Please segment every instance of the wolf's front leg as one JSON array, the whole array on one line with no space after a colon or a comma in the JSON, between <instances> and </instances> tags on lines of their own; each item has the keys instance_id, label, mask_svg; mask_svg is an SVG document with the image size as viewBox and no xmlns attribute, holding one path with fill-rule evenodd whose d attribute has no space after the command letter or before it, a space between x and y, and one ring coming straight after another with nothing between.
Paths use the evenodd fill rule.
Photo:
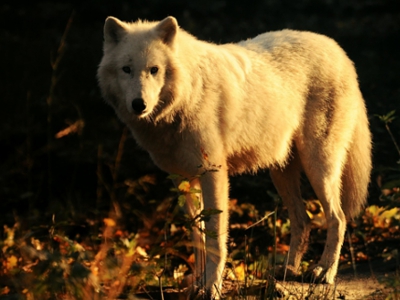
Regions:
<instances>
[{"instance_id":1,"label":"wolf's front leg","mask_svg":"<svg viewBox=\"0 0 400 300\"><path fill-rule=\"evenodd\" d=\"M205 254L205 237L203 233L204 229L204 222L200 222L192 228L192 232L191 241L193 246L193 250L195 255L195 268L192 280L194 284L204 285ZM202 194L194 193L186 193L186 202L185 204L186 212L192 220L199 216L203 208ZM197 190L201 190L200 182L197 177L190 182L190 188Z\"/></svg>"},{"instance_id":2,"label":"wolf's front leg","mask_svg":"<svg viewBox=\"0 0 400 300\"><path fill-rule=\"evenodd\" d=\"M203 201L205 210L210 209L217 209L223 212L211 216L210 220L205 223L206 235L206 254L205 277L205 286L208 293L211 293L212 298L218 298L219 294L221 294L222 280L227 253L228 224L229 220L228 203L228 195L229 185L227 168L222 166L215 172L206 172L200 179L202 190ZM214 233L216 234L216 239L209 235Z\"/></svg>"}]
</instances>

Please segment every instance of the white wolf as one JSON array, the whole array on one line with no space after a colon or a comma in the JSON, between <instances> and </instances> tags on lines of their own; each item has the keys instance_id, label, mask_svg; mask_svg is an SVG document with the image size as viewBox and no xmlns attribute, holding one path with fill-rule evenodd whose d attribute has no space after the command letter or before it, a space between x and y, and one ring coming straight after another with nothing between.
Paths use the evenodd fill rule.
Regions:
<instances>
[{"instance_id":1,"label":"white wolf","mask_svg":"<svg viewBox=\"0 0 400 300\"><path fill-rule=\"evenodd\" d=\"M269 168L274 183L289 213L292 235L287 267L293 274L297 274L302 256L306 250L311 225L300 194L300 173L304 171L323 206L328 225L327 240L321 259L311 273L329 283L333 283L337 272L339 257L346 227L346 219L354 217L365 202L371 167L371 139L365 105L358 84L355 69L343 50L330 38L313 33L288 30L264 33L254 38L234 44L217 45L199 40L180 28L175 18L168 17L159 22L138 21L130 24L109 16L104 27L104 54L98 70L98 78L103 96L114 109L121 120L127 124L138 144L148 151L156 165L167 172L188 177L204 172L197 166L211 164L219 165L218 172L207 172L196 180L191 181L191 185L202 190L202 207L196 207L188 198L186 210L193 216L202 208L220 209L222 213L214 216L205 224L206 230L217 232L218 239L205 238L197 229L193 234L193 241L197 244L196 266L208 293L215 298L220 288L227 253L228 219L228 175L246 172L254 172L262 168ZM205 247L199 246L205 239Z\"/></svg>"}]
</instances>

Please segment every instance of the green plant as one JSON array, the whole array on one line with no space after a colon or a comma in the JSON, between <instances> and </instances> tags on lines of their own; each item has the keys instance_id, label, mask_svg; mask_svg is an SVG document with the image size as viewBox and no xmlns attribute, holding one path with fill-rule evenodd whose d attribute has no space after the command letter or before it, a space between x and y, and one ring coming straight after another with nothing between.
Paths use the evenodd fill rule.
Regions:
<instances>
[{"instance_id":1,"label":"green plant","mask_svg":"<svg viewBox=\"0 0 400 300\"><path fill-rule=\"evenodd\" d=\"M390 123L396 118L395 115L396 111L394 110L392 111L391 111L385 115L376 115L385 125L386 130L387 130L396 149L399 155L400 155L400 148L397 143L395 138L390 128L389 123ZM396 163L400 164L400 160Z\"/></svg>"}]
</instances>

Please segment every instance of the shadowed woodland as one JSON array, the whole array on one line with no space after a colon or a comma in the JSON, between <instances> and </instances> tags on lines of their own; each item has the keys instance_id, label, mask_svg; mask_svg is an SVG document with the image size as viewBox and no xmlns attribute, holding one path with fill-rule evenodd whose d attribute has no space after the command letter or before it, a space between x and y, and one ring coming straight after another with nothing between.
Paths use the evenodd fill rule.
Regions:
<instances>
[{"instance_id":1,"label":"shadowed woodland","mask_svg":"<svg viewBox=\"0 0 400 300\"><path fill-rule=\"evenodd\" d=\"M353 270L356 264L377 264L392 274L386 283L394 300L399 298L400 278L396 272L399 268L400 222L400 79L400 2L396 0L258 0L247 2L235 0L172 1L94 1L6 1L0 4L0 87L2 98L0 113L0 223L2 227L0 261L0 299L132 299L132 294L151 295L152 287L178 289L184 273L190 271L192 263L191 248L186 237L193 224L180 213L180 194L188 193L184 187L174 191L168 175L158 170L145 152L137 146L127 130L101 98L95 73L102 54L103 26L105 18L111 15L126 21L141 19L160 20L169 15L176 17L181 27L201 39L217 43L236 42L264 32L286 28L313 31L330 36L340 44L354 62L359 76L360 87L366 101L373 137L373 170L367 207L360 217L350 224L341 259L341 268ZM272 265L283 262L287 253L290 229L287 213L275 191L267 171L261 171L257 176L243 175L231 179L231 237L229 243L228 282L267 280ZM306 254L304 266L317 260L322 251L325 231L322 210L313 192L306 185L303 194L313 225L310 251Z\"/></svg>"}]
</instances>

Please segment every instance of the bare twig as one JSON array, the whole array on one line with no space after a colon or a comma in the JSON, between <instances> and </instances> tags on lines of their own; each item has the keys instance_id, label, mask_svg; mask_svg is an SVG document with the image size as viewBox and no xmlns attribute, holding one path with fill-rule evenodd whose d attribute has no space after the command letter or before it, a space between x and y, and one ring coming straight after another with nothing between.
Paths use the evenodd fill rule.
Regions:
<instances>
[{"instance_id":1,"label":"bare twig","mask_svg":"<svg viewBox=\"0 0 400 300\"><path fill-rule=\"evenodd\" d=\"M400 148L397 143L392 132L391 131L390 127L389 126L387 122L385 125L385 126L392 140L399 155L400 155Z\"/></svg>"},{"instance_id":2,"label":"bare twig","mask_svg":"<svg viewBox=\"0 0 400 300\"><path fill-rule=\"evenodd\" d=\"M51 82L47 99L46 97L47 109L47 140L48 154L47 152L48 164L47 168L48 174L47 185L49 202L52 198L52 160L50 152L50 149L54 136L52 129L52 120L53 116L52 114L54 98L55 98L55 90L60 77L59 76L59 63L61 62L65 52L66 39L72 24L75 13L72 12L65 29L59 45L57 51L55 59L50 62L52 70L51 78Z\"/></svg>"},{"instance_id":3,"label":"bare twig","mask_svg":"<svg viewBox=\"0 0 400 300\"><path fill-rule=\"evenodd\" d=\"M126 127L124 127L119 143L118 148L117 154L115 160L115 162L112 174L114 182L115 183L117 182L119 169L120 169L121 162L124 151L124 147L128 134L128 128Z\"/></svg>"}]
</instances>

